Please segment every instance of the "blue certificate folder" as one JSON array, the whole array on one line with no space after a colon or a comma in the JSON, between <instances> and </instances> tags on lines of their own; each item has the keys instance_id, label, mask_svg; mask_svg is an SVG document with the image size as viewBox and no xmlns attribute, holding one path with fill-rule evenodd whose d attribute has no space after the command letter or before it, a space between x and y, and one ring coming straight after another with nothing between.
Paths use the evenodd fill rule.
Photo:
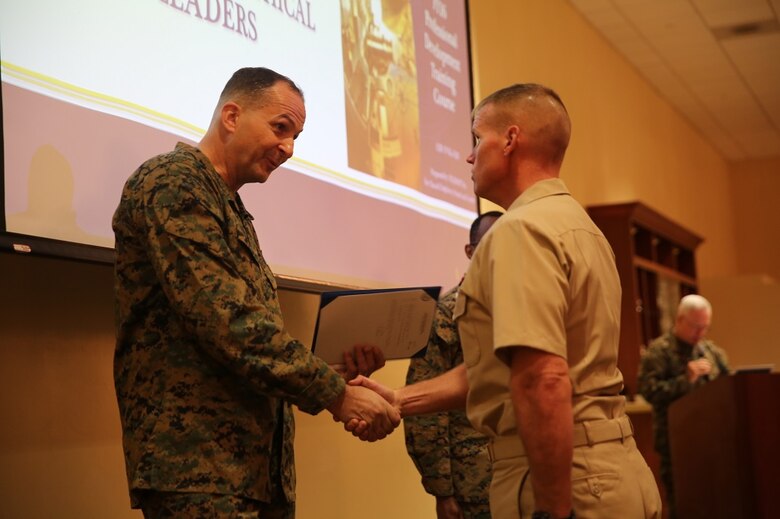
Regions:
<instances>
[{"instance_id":1,"label":"blue certificate folder","mask_svg":"<svg viewBox=\"0 0 780 519\"><path fill-rule=\"evenodd\" d=\"M387 360L409 358L426 346L431 332L437 302L441 287L413 287L382 289L322 292L312 348L314 353L330 364L343 364L345 351L351 351L355 345L372 345L381 348Z\"/></svg>"}]
</instances>

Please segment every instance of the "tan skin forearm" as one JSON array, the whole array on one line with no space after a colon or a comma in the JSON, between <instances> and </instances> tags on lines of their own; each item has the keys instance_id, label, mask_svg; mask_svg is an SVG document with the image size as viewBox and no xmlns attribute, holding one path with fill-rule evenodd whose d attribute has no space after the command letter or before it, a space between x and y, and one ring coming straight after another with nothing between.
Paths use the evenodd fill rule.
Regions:
<instances>
[{"instance_id":1,"label":"tan skin forearm","mask_svg":"<svg viewBox=\"0 0 780 519\"><path fill-rule=\"evenodd\" d=\"M546 511L556 517L567 517L572 509L571 478L573 446L572 388L565 359L558 356L527 347L515 347L511 353L510 391L520 436L527 451L536 509Z\"/></svg>"},{"instance_id":2,"label":"tan skin forearm","mask_svg":"<svg viewBox=\"0 0 780 519\"><path fill-rule=\"evenodd\" d=\"M468 383L465 365L461 364L454 368L434 378L403 387L396 390L396 402L402 417L419 415L465 408L468 391Z\"/></svg>"}]
</instances>

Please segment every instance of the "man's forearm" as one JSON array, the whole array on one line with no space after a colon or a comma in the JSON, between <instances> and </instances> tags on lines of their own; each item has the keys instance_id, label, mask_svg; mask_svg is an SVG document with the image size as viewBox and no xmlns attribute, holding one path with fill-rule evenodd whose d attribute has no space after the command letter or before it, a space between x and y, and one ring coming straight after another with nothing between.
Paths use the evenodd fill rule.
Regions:
<instances>
[{"instance_id":1,"label":"man's forearm","mask_svg":"<svg viewBox=\"0 0 780 519\"><path fill-rule=\"evenodd\" d=\"M510 389L520 435L528 456L536 510L548 511L555 517L565 517L570 513L572 504L571 489L571 477L573 450L573 420L571 396L571 384L565 359L526 348L518 348L518 351L529 350L512 356L512 368L510 382Z\"/></svg>"},{"instance_id":2,"label":"man's forearm","mask_svg":"<svg viewBox=\"0 0 780 519\"><path fill-rule=\"evenodd\" d=\"M400 388L396 392L397 404L402 417L418 415L464 408L468 391L468 384L465 365L462 364L437 377Z\"/></svg>"}]
</instances>

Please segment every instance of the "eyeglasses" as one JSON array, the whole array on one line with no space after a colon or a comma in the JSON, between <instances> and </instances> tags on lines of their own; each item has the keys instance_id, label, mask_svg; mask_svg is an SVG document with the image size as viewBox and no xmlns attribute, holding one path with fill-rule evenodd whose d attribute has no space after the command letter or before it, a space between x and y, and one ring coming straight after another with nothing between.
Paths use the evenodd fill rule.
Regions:
<instances>
[{"instance_id":1,"label":"eyeglasses","mask_svg":"<svg viewBox=\"0 0 780 519\"><path fill-rule=\"evenodd\" d=\"M710 327L710 323L703 324L691 321L686 315L682 319L686 326L693 330L697 331L704 332L708 331Z\"/></svg>"}]
</instances>

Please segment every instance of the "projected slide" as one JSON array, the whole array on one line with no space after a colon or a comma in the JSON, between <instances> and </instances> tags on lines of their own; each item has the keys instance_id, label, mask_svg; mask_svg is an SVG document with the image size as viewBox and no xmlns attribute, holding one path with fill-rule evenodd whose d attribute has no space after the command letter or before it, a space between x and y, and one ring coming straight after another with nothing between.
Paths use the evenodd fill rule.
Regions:
<instances>
[{"instance_id":1,"label":"projected slide","mask_svg":"<svg viewBox=\"0 0 780 519\"><path fill-rule=\"evenodd\" d=\"M247 185L239 191L254 219L264 254L278 274L356 286L454 284L465 267L462 249L476 206L469 170L471 96L465 2L450 0L142 0L129 2L39 0L4 5L0 26L0 58L2 62L4 236L23 246L24 236L112 248L111 218L125 180L146 158L171 150L179 140L196 145L207 127L221 89L234 70L247 66L266 66L291 77L305 91L307 119L293 156L265 185Z\"/></svg>"}]
</instances>

